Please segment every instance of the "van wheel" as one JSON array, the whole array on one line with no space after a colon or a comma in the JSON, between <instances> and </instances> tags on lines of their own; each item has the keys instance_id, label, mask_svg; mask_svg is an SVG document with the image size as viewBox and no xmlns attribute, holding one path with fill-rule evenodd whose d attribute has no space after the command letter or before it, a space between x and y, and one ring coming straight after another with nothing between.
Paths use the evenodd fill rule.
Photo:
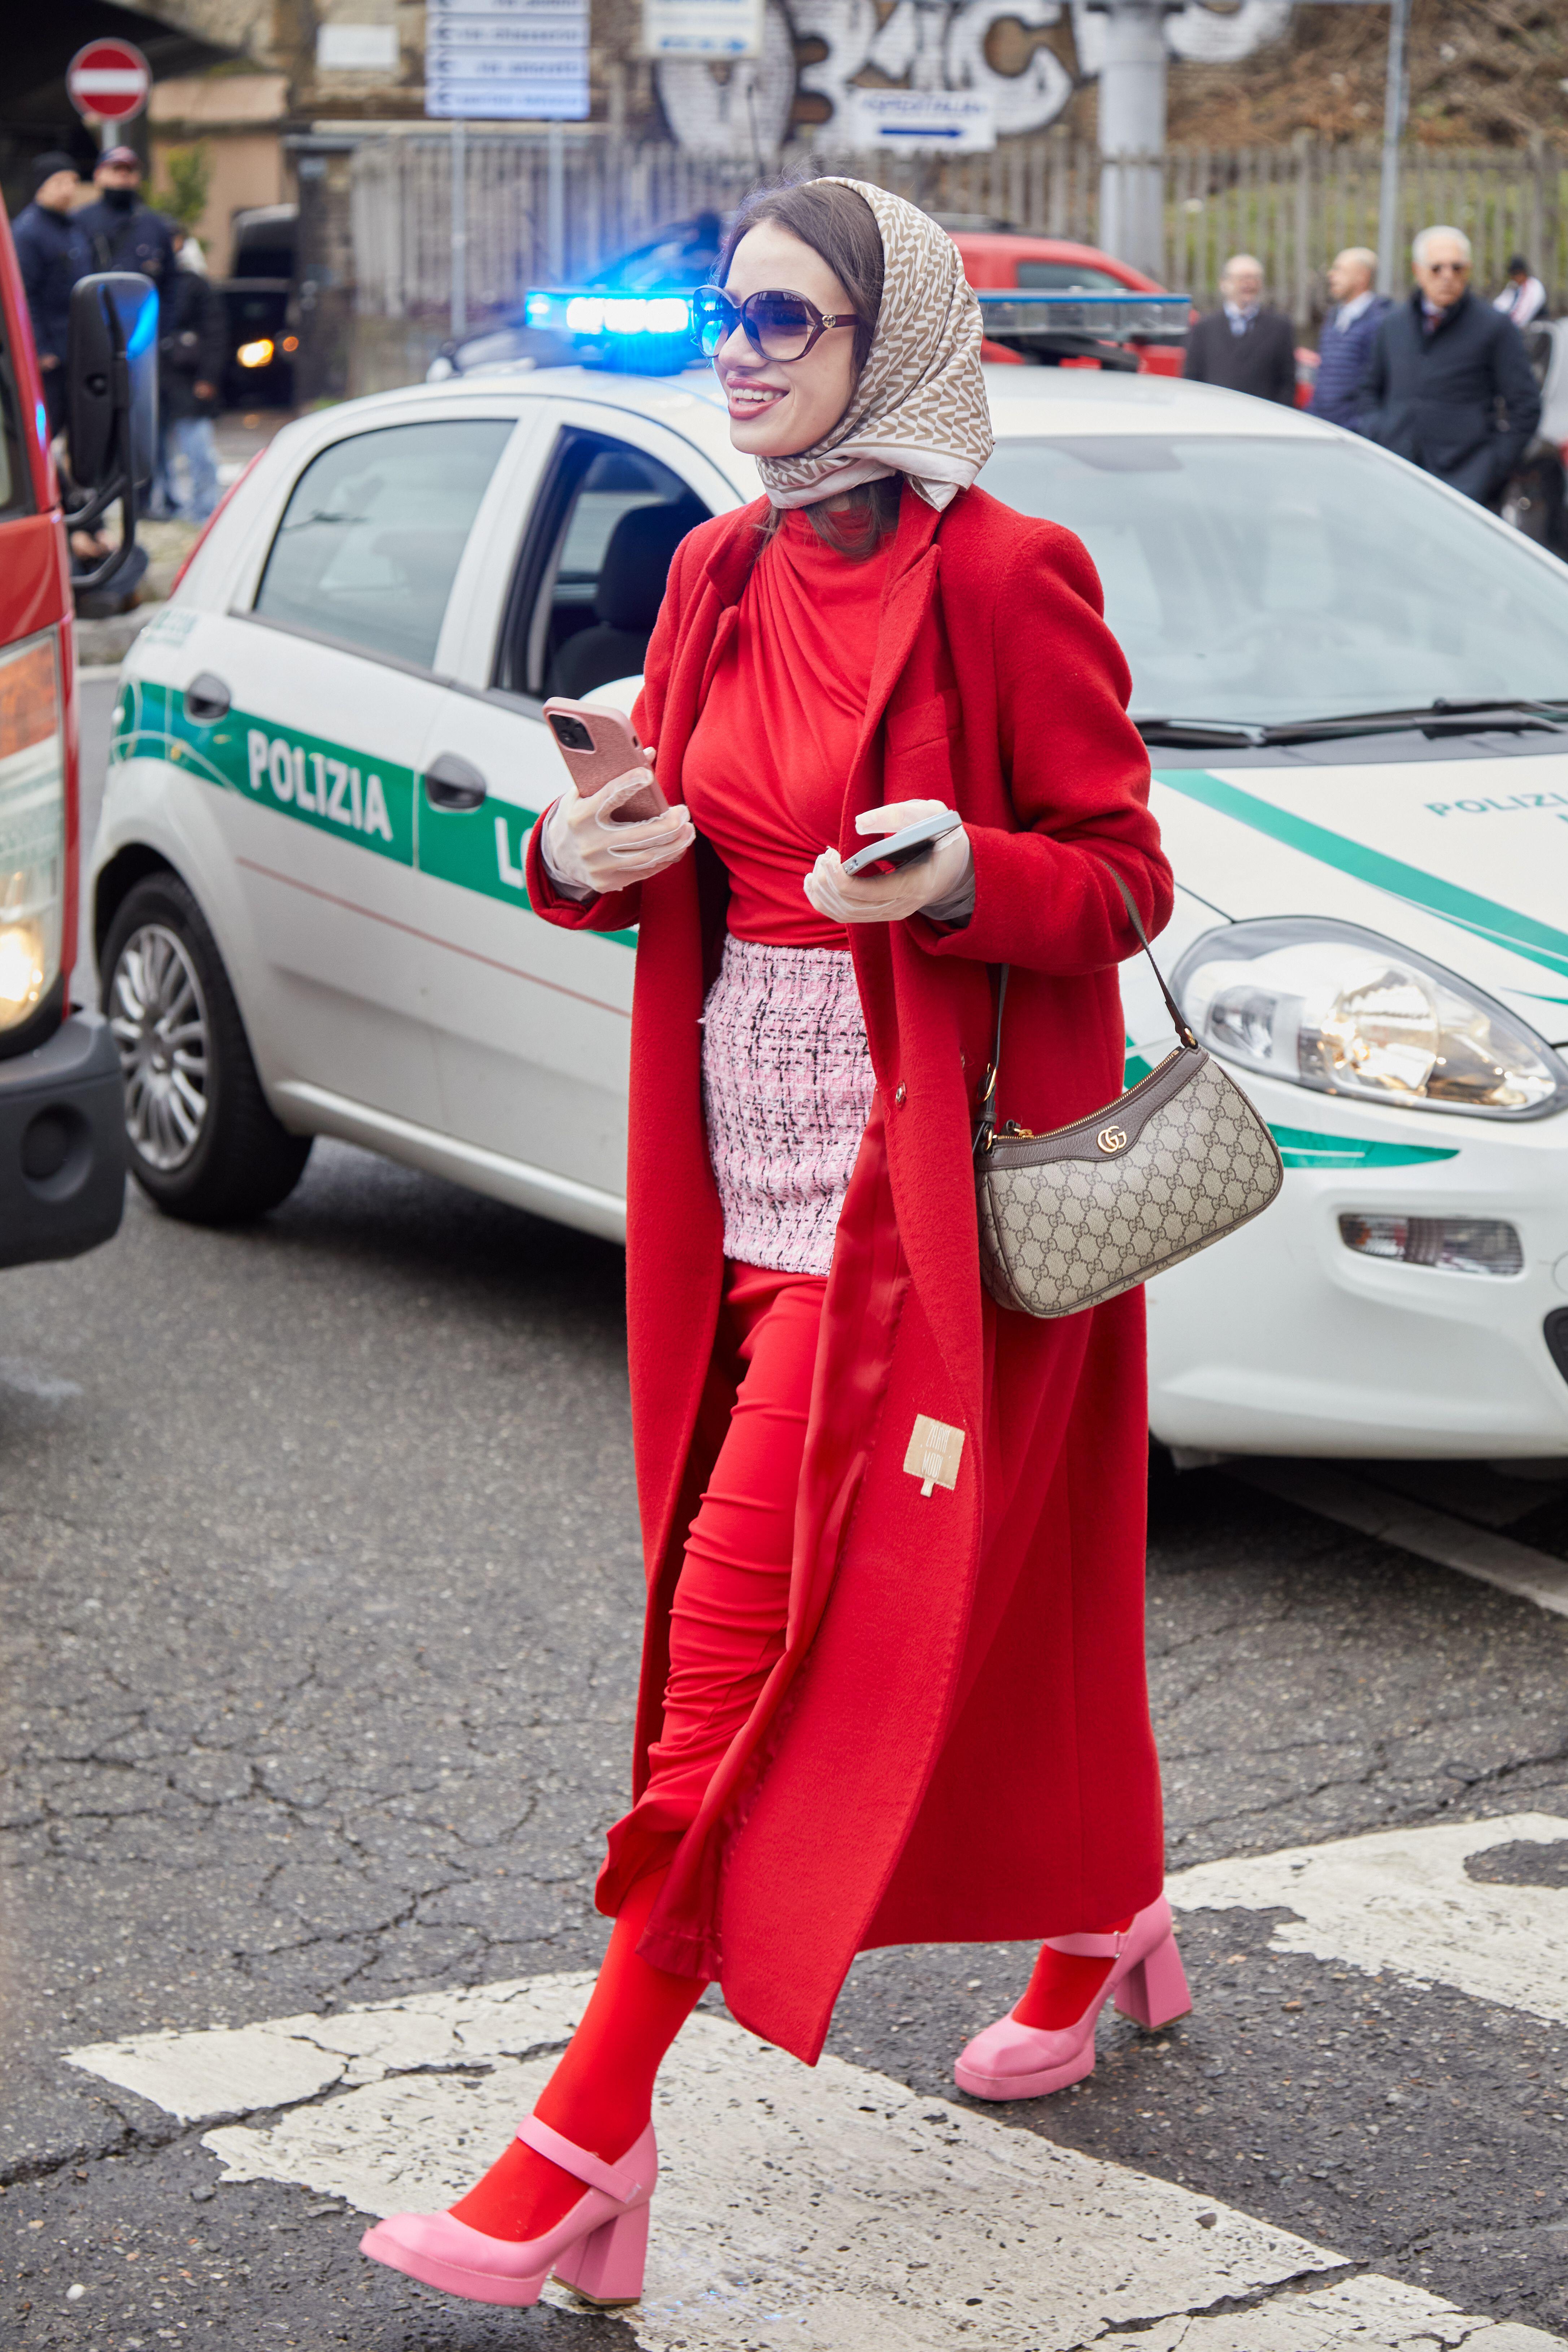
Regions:
<instances>
[{"instance_id":1,"label":"van wheel","mask_svg":"<svg viewBox=\"0 0 1568 2352\"><path fill-rule=\"evenodd\" d=\"M310 1152L311 1138L292 1135L278 1121L264 1097L230 982L213 937L191 893L172 873L145 877L132 889L112 920L102 954L103 1008L119 1047L126 1088L126 1121L132 1173L149 1198L166 1214L213 1226L244 1221L276 1207L296 1186Z\"/></svg>"}]
</instances>

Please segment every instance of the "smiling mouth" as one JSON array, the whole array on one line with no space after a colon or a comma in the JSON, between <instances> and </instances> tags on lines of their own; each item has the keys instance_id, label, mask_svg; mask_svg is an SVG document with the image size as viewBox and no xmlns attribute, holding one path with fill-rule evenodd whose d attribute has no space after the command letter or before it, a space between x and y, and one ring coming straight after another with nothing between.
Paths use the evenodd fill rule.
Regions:
<instances>
[{"instance_id":1,"label":"smiling mouth","mask_svg":"<svg viewBox=\"0 0 1568 2352\"><path fill-rule=\"evenodd\" d=\"M731 414L741 415L759 414L784 397L784 394L782 388L731 380L725 386L726 396Z\"/></svg>"}]
</instances>

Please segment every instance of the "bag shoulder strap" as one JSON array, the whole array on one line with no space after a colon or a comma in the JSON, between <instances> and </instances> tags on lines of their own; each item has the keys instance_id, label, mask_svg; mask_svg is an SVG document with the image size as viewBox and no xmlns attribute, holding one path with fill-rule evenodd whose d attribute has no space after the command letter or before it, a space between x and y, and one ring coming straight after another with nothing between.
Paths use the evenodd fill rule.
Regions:
<instances>
[{"instance_id":1,"label":"bag shoulder strap","mask_svg":"<svg viewBox=\"0 0 1568 2352\"><path fill-rule=\"evenodd\" d=\"M1004 1013L1010 965L997 966L996 1006L992 1055L982 1086L975 1140L978 1147L987 1147L994 1127L994 1104L999 1071ZM1163 1002L1174 1025L1179 1043L1184 1046L1195 1047L1197 1041L1173 997L1152 954L1148 937L1135 904L1119 870L1106 862L1103 866L1116 885L1142 949L1152 971Z\"/></svg>"}]
</instances>

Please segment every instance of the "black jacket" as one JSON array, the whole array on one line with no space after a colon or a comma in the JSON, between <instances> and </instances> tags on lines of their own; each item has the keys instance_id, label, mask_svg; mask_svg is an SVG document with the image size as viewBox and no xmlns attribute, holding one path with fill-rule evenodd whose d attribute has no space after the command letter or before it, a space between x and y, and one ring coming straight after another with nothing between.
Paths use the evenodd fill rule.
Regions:
<instances>
[{"instance_id":1,"label":"black jacket","mask_svg":"<svg viewBox=\"0 0 1568 2352\"><path fill-rule=\"evenodd\" d=\"M92 269L140 271L149 277L162 296L174 274L176 259L170 224L162 215L140 204L125 211L100 198L76 215L76 226L84 233L92 252Z\"/></svg>"},{"instance_id":2,"label":"black jacket","mask_svg":"<svg viewBox=\"0 0 1568 2352\"><path fill-rule=\"evenodd\" d=\"M1360 427L1369 437L1434 474L1475 500L1485 502L1500 490L1534 436L1541 414L1541 397L1519 332L1510 320L1468 291L1427 331L1418 291L1386 316L1374 341L1364 387L1370 406Z\"/></svg>"},{"instance_id":3,"label":"black jacket","mask_svg":"<svg viewBox=\"0 0 1568 2352\"><path fill-rule=\"evenodd\" d=\"M39 357L51 356L63 364L67 352L70 295L77 281L95 268L89 242L80 230L79 215L65 217L35 203L27 205L13 223L13 236Z\"/></svg>"},{"instance_id":4,"label":"black jacket","mask_svg":"<svg viewBox=\"0 0 1568 2352\"><path fill-rule=\"evenodd\" d=\"M1200 319L1189 331L1183 374L1189 380L1215 384L1292 406L1297 394L1292 322L1281 312L1261 307L1241 334L1236 335L1223 309Z\"/></svg>"},{"instance_id":5,"label":"black jacket","mask_svg":"<svg viewBox=\"0 0 1568 2352\"><path fill-rule=\"evenodd\" d=\"M160 299L159 402L162 417L171 421L194 415L216 414L218 404L217 394L226 356L221 299L203 275L177 265ZM210 396L199 398L195 388L199 381L213 387Z\"/></svg>"}]
</instances>

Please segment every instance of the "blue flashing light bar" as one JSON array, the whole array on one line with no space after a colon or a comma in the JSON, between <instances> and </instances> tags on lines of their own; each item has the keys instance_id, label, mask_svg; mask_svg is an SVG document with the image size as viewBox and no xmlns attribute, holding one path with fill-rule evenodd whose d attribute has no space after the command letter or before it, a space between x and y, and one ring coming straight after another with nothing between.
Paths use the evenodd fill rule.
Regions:
<instances>
[{"instance_id":1,"label":"blue flashing light bar","mask_svg":"<svg viewBox=\"0 0 1568 2352\"><path fill-rule=\"evenodd\" d=\"M632 373L675 373L700 357L691 326L690 301L686 292L629 295L601 289L560 289L531 291L524 298L524 317L528 327L553 334L574 346L578 357L604 367Z\"/></svg>"}]
</instances>

